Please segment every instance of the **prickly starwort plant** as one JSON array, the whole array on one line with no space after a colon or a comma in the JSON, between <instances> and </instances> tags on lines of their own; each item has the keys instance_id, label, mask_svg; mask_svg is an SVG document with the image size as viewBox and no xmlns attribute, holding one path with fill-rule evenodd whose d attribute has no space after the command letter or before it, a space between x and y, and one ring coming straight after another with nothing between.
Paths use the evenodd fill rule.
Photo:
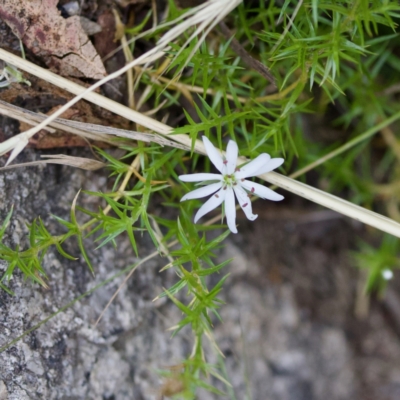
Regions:
<instances>
[{"instance_id":1,"label":"prickly starwort plant","mask_svg":"<svg viewBox=\"0 0 400 400\"><path fill-rule=\"evenodd\" d=\"M46 252L53 247L64 257L74 259L64 249L65 242L75 237L88 268L96 272L84 248L92 240L99 246L118 244L120 235L127 235L134 251L142 257L137 245L137 236L148 234L155 246L155 257L161 252L169 257L165 269L174 268L177 282L161 294L175 304L184 315L174 328L175 333L189 325L193 333L193 349L176 372L160 372L177 383L176 398L194 399L199 386L218 393L210 376L230 386L218 367L209 363L204 348L205 340L218 353L218 344L213 340L212 325L223 302L218 297L228 276L229 261L216 262L215 252L229 235L237 232L235 198L248 219L255 220L251 204L257 197L274 201L282 200L282 188L392 234L400 237L399 180L400 146L394 129L400 116L398 75L400 71L398 24L400 5L395 0L266 0L252 1L210 0L194 9L180 10L173 0L168 0L168 20L148 31L142 31L145 24L126 30L127 42L132 34L130 52L140 36L155 46L112 77L135 68L136 78L131 88L141 87L142 98L132 103L129 111L101 100L101 105L136 122L140 133L149 136L143 141L129 141L129 132L113 143L125 152L119 160L103 150L97 150L106 164L114 186L112 192L84 192L80 195L100 197L105 207L96 211L81 208L78 195L72 204L69 220L53 216L60 225L61 235L50 232L39 218L28 226L29 248L10 248L4 240L0 244L0 258L8 263L0 287L10 292L8 281L17 270L41 285L49 284L43 262ZM379 253L370 245L362 244L363 254L354 256L358 267L368 270L366 289L382 291L398 264L399 242L375 231L373 240L383 244ZM62 109L40 125L0 144L0 155L12 151L9 163L24 149L30 137L66 110ZM163 196L165 215L152 215L149 206L154 196ZM21 61L2 74L8 83L20 68L31 72L29 63ZM65 108L81 97L96 102L102 97L90 92L93 88L84 91L70 90L79 96ZM305 173L317 169L319 189L307 185ZM221 224L221 216L216 212L207 220L201 218L221 206L228 228ZM0 240L4 236L12 216L11 210L0 229ZM152 118L141 114L143 103L152 108ZM267 187L265 181L281 186L278 194ZM169 141L163 146L155 142L155 136ZM16 60L0 50L0 59ZM167 207L180 215L172 220ZM180 116L168 125L170 114ZM371 139L380 134L379 146ZM203 204L197 199L212 196ZM208 277L222 273L217 280ZM372 213L372 208L387 217Z\"/></svg>"}]
</instances>

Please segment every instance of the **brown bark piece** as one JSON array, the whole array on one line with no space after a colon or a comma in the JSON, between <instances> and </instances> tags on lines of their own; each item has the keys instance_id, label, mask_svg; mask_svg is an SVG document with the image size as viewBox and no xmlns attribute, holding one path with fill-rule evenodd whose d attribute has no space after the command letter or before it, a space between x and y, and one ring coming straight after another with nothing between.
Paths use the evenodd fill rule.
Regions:
<instances>
[{"instance_id":1,"label":"brown bark piece","mask_svg":"<svg viewBox=\"0 0 400 400\"><path fill-rule=\"evenodd\" d=\"M10 27L15 35L21 39L26 47L39 57L43 58L49 68L61 75L97 79L103 78L106 73L102 62L94 47L81 26L79 16L74 16L64 20L56 6L59 0L33 0L21 2L20 0L3 0L0 5L0 16Z\"/></svg>"}]
</instances>

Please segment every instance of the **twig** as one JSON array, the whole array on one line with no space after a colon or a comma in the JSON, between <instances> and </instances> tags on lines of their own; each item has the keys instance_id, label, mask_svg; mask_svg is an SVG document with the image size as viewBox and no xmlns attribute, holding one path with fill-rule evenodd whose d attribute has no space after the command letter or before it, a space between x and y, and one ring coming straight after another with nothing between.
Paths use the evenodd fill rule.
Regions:
<instances>
[{"instance_id":1,"label":"twig","mask_svg":"<svg viewBox=\"0 0 400 400\"><path fill-rule=\"evenodd\" d=\"M277 87L276 80L270 71L269 68L262 63L258 60L252 57L233 35L225 23L222 20L219 24L221 30L226 39L229 40L231 39L230 45L236 54L242 59L245 64L259 73L270 82L275 87Z\"/></svg>"},{"instance_id":2,"label":"twig","mask_svg":"<svg viewBox=\"0 0 400 400\"><path fill-rule=\"evenodd\" d=\"M57 155L50 155L42 156L42 158L46 158L48 159L30 162L19 164L14 164L0 168L0 172L1 171L17 168L50 164L57 164L70 166L86 170L93 171L103 168L107 165L102 162L97 160L79 157L75 157L61 154Z\"/></svg>"},{"instance_id":3,"label":"twig","mask_svg":"<svg viewBox=\"0 0 400 400\"><path fill-rule=\"evenodd\" d=\"M115 292L106 305L96 321L94 325L94 327L96 327L111 304L126 283L133 274L138 267L143 264L147 261L153 258L158 255L160 255L158 251L152 253L148 256L144 258L139 262L135 265L135 266L128 274ZM176 240L166 245L167 247L171 247L178 243L178 241Z\"/></svg>"},{"instance_id":4,"label":"twig","mask_svg":"<svg viewBox=\"0 0 400 400\"><path fill-rule=\"evenodd\" d=\"M50 126L91 140L100 141L116 145L115 141L111 136L146 142L152 142L160 144L162 146L167 146L180 148L184 150L190 150L189 146L180 145L164 137L150 133L126 130L112 127L57 118L53 121L49 123ZM35 125L45 120L47 116L29 111L0 100L0 114L13 118L31 125Z\"/></svg>"}]
</instances>

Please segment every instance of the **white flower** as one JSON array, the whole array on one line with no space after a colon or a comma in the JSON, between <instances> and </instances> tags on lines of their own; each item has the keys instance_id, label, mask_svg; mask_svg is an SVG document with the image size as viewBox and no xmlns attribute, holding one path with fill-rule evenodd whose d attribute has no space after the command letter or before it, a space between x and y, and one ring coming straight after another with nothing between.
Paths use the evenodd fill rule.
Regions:
<instances>
[{"instance_id":1,"label":"white flower","mask_svg":"<svg viewBox=\"0 0 400 400\"><path fill-rule=\"evenodd\" d=\"M391 280L393 277L393 272L389 269L387 268L381 271L382 277L386 280Z\"/></svg>"},{"instance_id":2,"label":"white flower","mask_svg":"<svg viewBox=\"0 0 400 400\"><path fill-rule=\"evenodd\" d=\"M233 233L237 233L236 224L236 218L235 195L242 209L249 220L254 220L259 216L252 213L252 205L249 197L254 194L264 199L268 199L274 201L279 201L285 198L270 189L262 185L245 179L251 177L260 175L271 171L279 167L285 161L281 158L272 158L266 153L261 154L256 158L243 166L237 167L238 149L236 142L230 140L227 147L226 154L226 158L216 149L207 137L203 136L203 142L205 146L207 154L211 161L221 174L205 173L199 173L179 176L179 179L185 182L206 182L208 185L189 192L180 201L202 198L214 194L211 198L203 204L196 214L194 220L195 224L202 217L220 205L224 202L225 206L225 213L228 227Z\"/></svg>"}]
</instances>

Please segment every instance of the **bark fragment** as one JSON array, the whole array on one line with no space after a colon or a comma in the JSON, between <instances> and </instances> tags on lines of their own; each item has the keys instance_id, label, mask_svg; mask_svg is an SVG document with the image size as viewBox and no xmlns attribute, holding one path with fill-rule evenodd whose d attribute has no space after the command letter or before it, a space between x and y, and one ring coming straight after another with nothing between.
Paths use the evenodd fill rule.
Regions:
<instances>
[{"instance_id":1,"label":"bark fragment","mask_svg":"<svg viewBox=\"0 0 400 400\"><path fill-rule=\"evenodd\" d=\"M64 19L57 8L58 0L32 0L28 2L22 2L18 0L4 0L0 6L0 16L10 27L15 35L19 37L27 48L31 50L35 55L42 58L49 67L55 72L65 76L82 77L96 79L102 79L106 73L102 62L90 40L82 28L79 15Z\"/></svg>"}]
</instances>

